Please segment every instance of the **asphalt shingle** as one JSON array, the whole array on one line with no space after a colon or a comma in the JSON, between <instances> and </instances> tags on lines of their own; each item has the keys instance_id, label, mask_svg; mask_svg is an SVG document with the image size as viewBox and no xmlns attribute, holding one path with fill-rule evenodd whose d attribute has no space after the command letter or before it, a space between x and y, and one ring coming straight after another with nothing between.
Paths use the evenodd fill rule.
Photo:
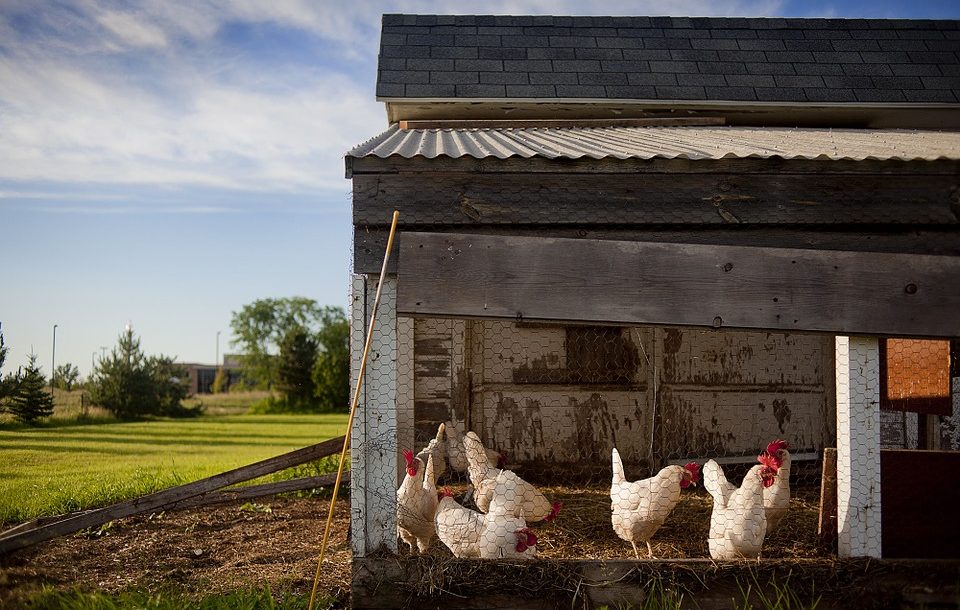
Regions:
<instances>
[{"instance_id":1,"label":"asphalt shingle","mask_svg":"<svg viewBox=\"0 0 960 610\"><path fill-rule=\"evenodd\" d=\"M845 19L518 16L462 15L387 15L383 16L376 92L379 98L471 98L704 100L802 102L845 102L958 103L960 99L960 21Z\"/></svg>"}]
</instances>

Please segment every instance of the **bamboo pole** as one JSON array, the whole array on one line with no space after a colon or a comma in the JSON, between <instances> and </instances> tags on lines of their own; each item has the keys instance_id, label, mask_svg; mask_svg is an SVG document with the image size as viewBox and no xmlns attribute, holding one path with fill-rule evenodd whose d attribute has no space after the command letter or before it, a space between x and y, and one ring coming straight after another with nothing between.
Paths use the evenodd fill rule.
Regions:
<instances>
[{"instance_id":1,"label":"bamboo pole","mask_svg":"<svg viewBox=\"0 0 960 610\"><path fill-rule=\"evenodd\" d=\"M371 345L380 298L394 239L400 211L394 211L384 258L376 293L372 309L360 367L351 403L351 407L338 467L337 475L330 503L328 515L322 539L315 577L307 610L313 610L323 561L328 541L337 497L344 467L346 454L350 444L352 427L359 400L360 391L365 372L367 360Z\"/></svg>"}]
</instances>

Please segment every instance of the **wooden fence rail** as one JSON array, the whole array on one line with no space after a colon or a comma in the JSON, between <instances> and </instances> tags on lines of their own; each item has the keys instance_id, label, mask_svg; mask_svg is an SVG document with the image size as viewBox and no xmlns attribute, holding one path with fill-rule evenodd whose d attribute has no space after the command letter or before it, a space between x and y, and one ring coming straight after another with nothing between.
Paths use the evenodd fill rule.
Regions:
<instances>
[{"instance_id":1,"label":"wooden fence rail","mask_svg":"<svg viewBox=\"0 0 960 610\"><path fill-rule=\"evenodd\" d=\"M165 508L194 506L221 501L228 497L235 499L257 497L252 495L240 496L241 490L224 491L217 494L210 494L221 488L339 453L343 445L342 436L196 481L97 509L31 521L0 533L0 555L7 554L34 544L103 524L116 519ZM268 491L260 495L296 490L288 482L286 488L278 484L268 484L254 487L253 493L262 492L266 489L281 489L281 491ZM206 495L211 502L196 501L193 505L186 502ZM309 477L313 479L326 481L326 477ZM301 478L299 484L306 484Z\"/></svg>"}]
</instances>

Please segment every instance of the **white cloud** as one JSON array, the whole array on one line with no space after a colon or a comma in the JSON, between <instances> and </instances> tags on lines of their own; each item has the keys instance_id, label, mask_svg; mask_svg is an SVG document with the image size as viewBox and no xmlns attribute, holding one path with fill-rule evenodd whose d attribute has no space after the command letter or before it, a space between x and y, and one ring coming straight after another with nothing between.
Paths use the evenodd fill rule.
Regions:
<instances>
[{"instance_id":1,"label":"white cloud","mask_svg":"<svg viewBox=\"0 0 960 610\"><path fill-rule=\"evenodd\" d=\"M341 153L385 128L385 113L373 94L380 14L384 12L463 13L474 7L435 0L334 3L305 0L241 0L181 2L146 0L108 8L95 0L78 0L70 6L13 1L0 7L0 159L0 180L75 183L186 185L256 191L345 193ZM719 14L770 15L782 7L777 0L716 2L681 0L671 3L616 0L589 2L534 0L492 0L481 7L481 12L503 14ZM299 57L299 61L275 63L261 56L286 40L258 40L260 46L233 46L221 36L232 23L281 26L314 36L313 56ZM11 14L31 21L33 28L17 32Z\"/></svg>"},{"instance_id":2,"label":"white cloud","mask_svg":"<svg viewBox=\"0 0 960 610\"><path fill-rule=\"evenodd\" d=\"M147 23L139 17L132 13L109 11L105 11L97 17L97 21L115 35L128 44L137 47L164 47L167 43L166 36L160 27Z\"/></svg>"}]
</instances>

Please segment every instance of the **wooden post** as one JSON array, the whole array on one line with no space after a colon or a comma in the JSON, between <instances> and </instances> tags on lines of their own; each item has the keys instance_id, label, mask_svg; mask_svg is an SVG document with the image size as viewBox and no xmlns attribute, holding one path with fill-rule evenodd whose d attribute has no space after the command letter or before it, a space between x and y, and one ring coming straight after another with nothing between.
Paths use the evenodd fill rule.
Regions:
<instances>
[{"instance_id":1,"label":"wooden post","mask_svg":"<svg viewBox=\"0 0 960 610\"><path fill-rule=\"evenodd\" d=\"M823 448L820 506L818 529L818 537L822 546L828 549L835 549L837 538L837 448Z\"/></svg>"},{"instance_id":2,"label":"wooden post","mask_svg":"<svg viewBox=\"0 0 960 610\"><path fill-rule=\"evenodd\" d=\"M837 434L837 490L838 556L843 557L881 557L881 497L880 474L879 348L877 338L837 336L835 340L836 350Z\"/></svg>"},{"instance_id":3,"label":"wooden post","mask_svg":"<svg viewBox=\"0 0 960 610\"><path fill-rule=\"evenodd\" d=\"M372 340L367 368L361 389L359 406L352 430L351 455L351 518L353 553L355 557L362 557L381 549L395 552L397 548L396 517L396 491L398 483L397 410L397 327L396 302L397 280L393 277L384 279L380 306ZM352 384L356 383L367 331L367 325L377 286L376 276L354 276L351 315Z\"/></svg>"}]
</instances>

